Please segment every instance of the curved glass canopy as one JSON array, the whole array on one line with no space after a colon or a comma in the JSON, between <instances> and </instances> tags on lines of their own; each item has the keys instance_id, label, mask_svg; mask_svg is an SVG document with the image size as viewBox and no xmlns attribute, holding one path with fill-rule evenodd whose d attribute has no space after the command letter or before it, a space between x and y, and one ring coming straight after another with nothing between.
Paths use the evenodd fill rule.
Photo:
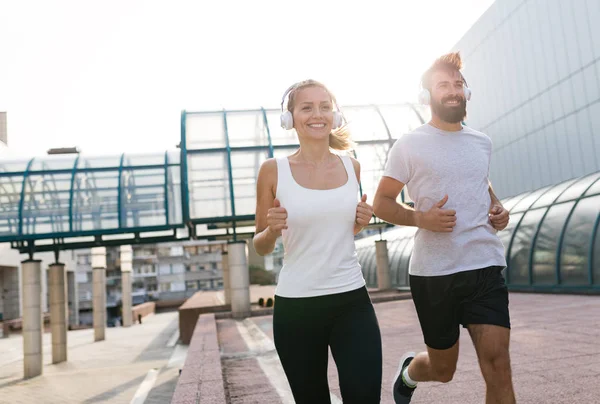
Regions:
<instances>
[{"instance_id":1,"label":"curved glass canopy","mask_svg":"<svg viewBox=\"0 0 600 404\"><path fill-rule=\"evenodd\" d=\"M181 117L183 162L185 166L184 193L189 198L184 198L183 216L185 222L191 224L191 231L195 237L249 237L254 231L254 220L256 189L256 180L260 166L266 159L291 154L299 145L295 132L280 128L280 110L255 109L257 110L202 112L183 112ZM361 189L369 198L373 197L385 165L389 148L397 138L423 124L429 113L425 107L409 104L395 105L381 105L349 106L342 109L357 147L353 154L361 163ZM388 225L375 219L371 224L382 226Z\"/></svg>"},{"instance_id":2,"label":"curved glass canopy","mask_svg":"<svg viewBox=\"0 0 600 404\"><path fill-rule=\"evenodd\" d=\"M6 161L0 163L0 242L12 242L14 247L23 251L59 249L74 247L110 244L101 236L128 233L139 239L141 232L154 232L171 230L183 226L181 206L180 152L174 151L151 155L122 155L103 157L89 157L75 154L37 157L27 161Z\"/></svg>"},{"instance_id":3,"label":"curved glass canopy","mask_svg":"<svg viewBox=\"0 0 600 404\"><path fill-rule=\"evenodd\" d=\"M598 235L600 219L600 171L584 177L571 180L503 200L503 204L510 212L510 222L506 229L498 233L504 245L508 265L505 274L507 283L512 290L589 290L600 291L600 239ZM409 287L408 266L412 249L412 238L417 228L398 227L382 234L387 241L392 284L396 287ZM356 241L358 254L365 278L370 286L377 286L374 242L380 236L372 236Z\"/></svg>"}]
</instances>

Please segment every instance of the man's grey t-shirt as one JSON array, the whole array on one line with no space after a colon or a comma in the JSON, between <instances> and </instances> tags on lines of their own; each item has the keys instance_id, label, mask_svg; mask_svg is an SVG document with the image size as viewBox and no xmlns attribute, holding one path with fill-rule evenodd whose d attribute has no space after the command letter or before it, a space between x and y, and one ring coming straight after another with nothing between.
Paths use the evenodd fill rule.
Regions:
<instances>
[{"instance_id":1,"label":"man's grey t-shirt","mask_svg":"<svg viewBox=\"0 0 600 404\"><path fill-rule=\"evenodd\" d=\"M455 132L442 131L426 123L412 132L404 135L397 140L390 151L384 174L407 185L408 191L417 211L428 211L447 194L448 200L442 209L454 209L456 213L456 225L451 232L434 232L418 228L415 237L415 243L410 263L409 274L421 276L438 276L493 266L506 266L503 245L489 221L488 213L491 203L488 178L492 146L491 139L484 134L467 127Z\"/></svg>"}]
</instances>

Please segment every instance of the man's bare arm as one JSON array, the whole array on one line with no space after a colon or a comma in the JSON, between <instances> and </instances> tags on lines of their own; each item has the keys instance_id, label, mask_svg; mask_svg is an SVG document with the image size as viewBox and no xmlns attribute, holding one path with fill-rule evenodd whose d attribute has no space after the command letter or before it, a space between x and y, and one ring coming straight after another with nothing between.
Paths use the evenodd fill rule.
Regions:
<instances>
[{"instance_id":1,"label":"man's bare arm","mask_svg":"<svg viewBox=\"0 0 600 404\"><path fill-rule=\"evenodd\" d=\"M383 176L380 182L374 198L373 206L375 215L385 221L392 224L410 226L417 226L417 217L418 213L414 209L407 205L398 203L397 198L404 187L404 184L394 179Z\"/></svg>"}]
</instances>

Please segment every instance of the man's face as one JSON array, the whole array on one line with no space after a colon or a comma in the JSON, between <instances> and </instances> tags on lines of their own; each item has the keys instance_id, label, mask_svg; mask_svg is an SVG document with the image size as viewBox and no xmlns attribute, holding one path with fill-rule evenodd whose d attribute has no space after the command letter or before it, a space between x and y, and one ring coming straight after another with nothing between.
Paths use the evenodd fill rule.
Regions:
<instances>
[{"instance_id":1,"label":"man's face","mask_svg":"<svg viewBox=\"0 0 600 404\"><path fill-rule=\"evenodd\" d=\"M458 123L464 120L466 116L466 100L464 94L464 86L463 79L458 71L436 70L431 77L431 100L430 104L432 113L445 122L450 123Z\"/></svg>"}]
</instances>

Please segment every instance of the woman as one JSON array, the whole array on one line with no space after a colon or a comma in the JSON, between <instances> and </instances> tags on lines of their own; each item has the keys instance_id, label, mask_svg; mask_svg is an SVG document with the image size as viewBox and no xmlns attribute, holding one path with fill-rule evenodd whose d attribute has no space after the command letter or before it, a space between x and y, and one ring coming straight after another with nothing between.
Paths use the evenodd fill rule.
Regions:
<instances>
[{"instance_id":1,"label":"woman","mask_svg":"<svg viewBox=\"0 0 600 404\"><path fill-rule=\"evenodd\" d=\"M337 366L343 403L380 403L382 365L381 338L378 323L365 284L355 250L354 237L371 219L374 210L366 202L366 195L359 201L360 164L355 159L333 153L331 149L343 151L352 147L347 128L341 126L342 118L333 96L324 85L311 79L293 85L284 96L288 95L287 111L282 111L282 126L287 129L295 128L301 147L289 157L266 160L260 168L257 183L256 232L253 246L261 256L272 252L278 237L283 236L285 256L276 291L273 321L275 345L296 402L300 404L331 403L327 374L329 346Z\"/></svg>"}]
</instances>

